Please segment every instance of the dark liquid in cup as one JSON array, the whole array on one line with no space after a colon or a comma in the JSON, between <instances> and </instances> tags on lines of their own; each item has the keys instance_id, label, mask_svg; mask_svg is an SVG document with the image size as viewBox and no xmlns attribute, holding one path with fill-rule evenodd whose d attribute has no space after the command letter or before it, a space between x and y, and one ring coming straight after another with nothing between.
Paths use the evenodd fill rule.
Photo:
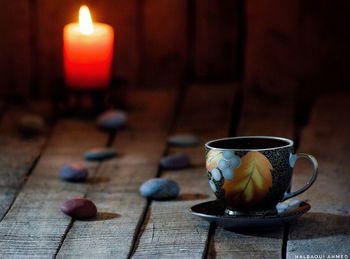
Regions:
<instances>
[{"instance_id":1,"label":"dark liquid in cup","mask_svg":"<svg viewBox=\"0 0 350 259\"><path fill-rule=\"evenodd\" d=\"M209 146L214 148L231 149L259 149L274 148L286 146L290 143L279 139L267 138L239 138L237 139L230 139L218 140L210 143Z\"/></svg>"}]
</instances>

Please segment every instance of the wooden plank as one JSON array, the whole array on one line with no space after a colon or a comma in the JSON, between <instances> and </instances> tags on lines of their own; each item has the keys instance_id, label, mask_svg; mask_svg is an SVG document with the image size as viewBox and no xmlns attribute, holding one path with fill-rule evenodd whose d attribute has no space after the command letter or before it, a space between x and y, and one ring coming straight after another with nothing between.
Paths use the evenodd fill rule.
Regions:
<instances>
[{"instance_id":1,"label":"wooden plank","mask_svg":"<svg viewBox=\"0 0 350 259\"><path fill-rule=\"evenodd\" d=\"M313 186L299 198L309 200L312 208L310 212L300 219L299 223L291 227L287 247L287 258L295 258L295 256L308 255L349 255L350 239L349 240L350 228L350 206L349 202L350 192L349 184L350 180L349 170L350 166L349 158L350 154L350 141L349 137L350 127L350 123L348 119L348 112L350 109L350 94L321 96L314 105L309 123L302 133L299 150L302 152L308 152L314 155L318 159L319 165L319 171L318 178ZM307 180L310 175L310 168L309 164L299 162L297 167L294 179L295 184L294 187L302 186Z\"/></svg>"},{"instance_id":2,"label":"wooden plank","mask_svg":"<svg viewBox=\"0 0 350 259\"><path fill-rule=\"evenodd\" d=\"M299 15L299 1L288 1L272 0L266 1L248 0L246 3L246 16L247 26L246 31L247 33L246 38L245 73L245 77L249 84L257 84L267 92L275 94L291 96L297 84L297 67L300 61L297 54L299 41L297 36L299 31L298 23Z\"/></svg>"},{"instance_id":3,"label":"wooden plank","mask_svg":"<svg viewBox=\"0 0 350 259\"><path fill-rule=\"evenodd\" d=\"M47 138L47 133L49 126L44 133L33 138L22 138L19 132L17 124L19 119L32 109L31 107L25 106L21 106L9 106L6 111L5 111L0 123L0 141L1 145L0 154L0 221L8 210L26 179L27 176L41 153Z\"/></svg>"},{"instance_id":4,"label":"wooden plank","mask_svg":"<svg viewBox=\"0 0 350 259\"><path fill-rule=\"evenodd\" d=\"M143 35L141 49L142 47L140 70L141 84L153 86L156 85L160 86L169 85L178 85L183 79L186 60L186 0L170 0L166 1L158 0L143 0L142 15L143 19L141 31Z\"/></svg>"},{"instance_id":5,"label":"wooden plank","mask_svg":"<svg viewBox=\"0 0 350 259\"><path fill-rule=\"evenodd\" d=\"M0 45L0 69L1 73L0 82L0 96L9 95L18 95L25 96L29 94L31 68L30 53L30 18L29 1L12 1L8 0L6 1L2 1L2 7L0 11L0 32L1 36Z\"/></svg>"},{"instance_id":6,"label":"wooden plank","mask_svg":"<svg viewBox=\"0 0 350 259\"><path fill-rule=\"evenodd\" d=\"M78 21L78 14L79 8L83 3L83 1L73 1L65 0L54 2L55 1L38 0L36 1L37 15L37 39L38 55L37 59L38 65L38 84L39 94L42 96L50 96L54 91L55 81L63 76L62 47L63 49L62 42L63 28L65 24Z\"/></svg>"},{"instance_id":7,"label":"wooden plank","mask_svg":"<svg viewBox=\"0 0 350 259\"><path fill-rule=\"evenodd\" d=\"M172 179L178 182L181 188L181 192L178 198L174 201L162 202L153 201L150 207L140 234L134 254L131 256L134 258L160 258L164 257L171 258L198 258L203 257L207 241L209 226L207 222L198 219L190 214L189 208L198 202L202 202L214 198L214 194L211 192L207 182L206 171L204 167L204 149L203 145L208 139L221 137L227 135L229 131L231 111L235 89L234 85L224 85L206 86L199 85L195 86L190 86L188 91L183 98L184 102L179 114L174 132L192 132L200 137L201 143L198 147L181 150L189 154L193 162L198 166L179 171L163 171L161 177ZM180 150L172 148L168 152L175 152Z\"/></svg>"},{"instance_id":8,"label":"wooden plank","mask_svg":"<svg viewBox=\"0 0 350 259\"><path fill-rule=\"evenodd\" d=\"M240 62L239 57L238 38L239 28L238 30L239 23L238 19L240 11L238 1L227 0L223 1L197 0L195 2L195 57L195 71L197 77L205 79L217 79L221 80L236 79L240 76L239 71Z\"/></svg>"},{"instance_id":9,"label":"wooden plank","mask_svg":"<svg viewBox=\"0 0 350 259\"><path fill-rule=\"evenodd\" d=\"M158 169L158 162L164 152L167 134L172 117L175 100L174 92L158 91L160 92L143 92L135 93L127 97L131 103L130 109L134 111L130 113L128 121L128 128L116 136L114 146L120 151L121 157L104 163L96 176L101 181L90 185L86 196L96 202L99 212L97 220L89 221L75 221L58 254L59 258L75 257L84 258L104 258L111 257L126 258L131 250L134 240L134 236L137 232L138 225L143 216L147 201L138 194L140 184L148 179L156 176Z\"/></svg>"},{"instance_id":10,"label":"wooden plank","mask_svg":"<svg viewBox=\"0 0 350 259\"><path fill-rule=\"evenodd\" d=\"M86 184L76 184L64 182L59 179L58 173L60 168L63 164L82 160L82 152L90 147L104 145L107 141L107 135L97 131L95 123L79 121L63 120L58 122L54 129L48 145L33 172L22 190L17 197L11 208L0 223L0 244L1 256L8 258L31 257L45 258L54 256L72 220L59 211L59 206L61 202L68 198L76 196L81 196L85 194L87 186ZM89 166L92 176L97 164L90 162Z\"/></svg>"},{"instance_id":11,"label":"wooden plank","mask_svg":"<svg viewBox=\"0 0 350 259\"><path fill-rule=\"evenodd\" d=\"M275 101L251 93L245 95L242 111L237 133L239 135L277 135L292 138L294 133L293 120L293 114L294 108L288 101L282 98ZM210 243L208 254L209 258L263 258L280 258L282 249L283 237L283 227L266 232L257 230L256 231L232 232L221 228L217 228Z\"/></svg>"},{"instance_id":12,"label":"wooden plank","mask_svg":"<svg viewBox=\"0 0 350 259\"><path fill-rule=\"evenodd\" d=\"M350 41L350 32L342 25L350 23L350 18L348 14L350 9L350 1L342 1L330 2L326 0L321 0L316 2L308 1L301 1L299 4L299 25L300 31L298 36L300 56L302 58L299 68L301 82L303 83L303 89L308 88L310 92L313 90L319 91L321 90L329 92L329 87L331 84L333 92L336 88L348 89L350 78L347 72L349 66L350 54L347 48Z\"/></svg>"}]
</instances>

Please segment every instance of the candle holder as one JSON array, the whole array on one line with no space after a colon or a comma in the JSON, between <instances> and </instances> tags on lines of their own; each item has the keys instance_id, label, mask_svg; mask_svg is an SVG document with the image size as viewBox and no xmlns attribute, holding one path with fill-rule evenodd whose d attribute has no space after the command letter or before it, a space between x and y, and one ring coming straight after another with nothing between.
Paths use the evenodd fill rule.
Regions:
<instances>
[{"instance_id":1,"label":"candle holder","mask_svg":"<svg viewBox=\"0 0 350 259\"><path fill-rule=\"evenodd\" d=\"M57 79L55 85L55 91L53 100L56 114L61 117L72 116L81 116L85 117L94 116L109 108L124 108L124 88L127 84L127 81L121 77L113 77L109 85L104 88L95 88L97 89L83 88L75 89L67 86L62 78Z\"/></svg>"}]
</instances>

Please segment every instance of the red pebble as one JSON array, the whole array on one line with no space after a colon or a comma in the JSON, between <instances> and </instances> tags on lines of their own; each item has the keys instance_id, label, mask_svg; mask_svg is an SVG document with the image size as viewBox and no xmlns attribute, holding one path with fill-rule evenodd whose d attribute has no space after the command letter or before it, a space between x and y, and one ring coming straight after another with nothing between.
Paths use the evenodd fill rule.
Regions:
<instances>
[{"instance_id":1,"label":"red pebble","mask_svg":"<svg viewBox=\"0 0 350 259\"><path fill-rule=\"evenodd\" d=\"M91 201L87 199L83 198L75 198L64 201L60 206L61 211L67 215L70 216L74 219L86 219L90 218L95 217L97 213L97 209L94 203Z\"/></svg>"}]
</instances>

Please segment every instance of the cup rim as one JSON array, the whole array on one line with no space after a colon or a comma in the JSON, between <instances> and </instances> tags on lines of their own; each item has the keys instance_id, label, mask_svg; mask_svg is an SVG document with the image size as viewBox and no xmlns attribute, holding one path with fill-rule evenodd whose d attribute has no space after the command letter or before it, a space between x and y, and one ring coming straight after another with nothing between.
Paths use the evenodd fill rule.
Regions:
<instances>
[{"instance_id":1,"label":"cup rim","mask_svg":"<svg viewBox=\"0 0 350 259\"><path fill-rule=\"evenodd\" d=\"M283 148L292 147L294 144L293 140L287 138L274 136L239 136L235 137L230 137L215 139L208 141L205 145L205 147L212 150L235 151L265 151L278 149ZM219 148L210 146L213 142L226 140L239 139L245 139L248 138L267 139L274 139L282 141L289 143L288 144L275 147L268 148L252 149L254 148L249 149L245 149L225 148Z\"/></svg>"}]
</instances>

